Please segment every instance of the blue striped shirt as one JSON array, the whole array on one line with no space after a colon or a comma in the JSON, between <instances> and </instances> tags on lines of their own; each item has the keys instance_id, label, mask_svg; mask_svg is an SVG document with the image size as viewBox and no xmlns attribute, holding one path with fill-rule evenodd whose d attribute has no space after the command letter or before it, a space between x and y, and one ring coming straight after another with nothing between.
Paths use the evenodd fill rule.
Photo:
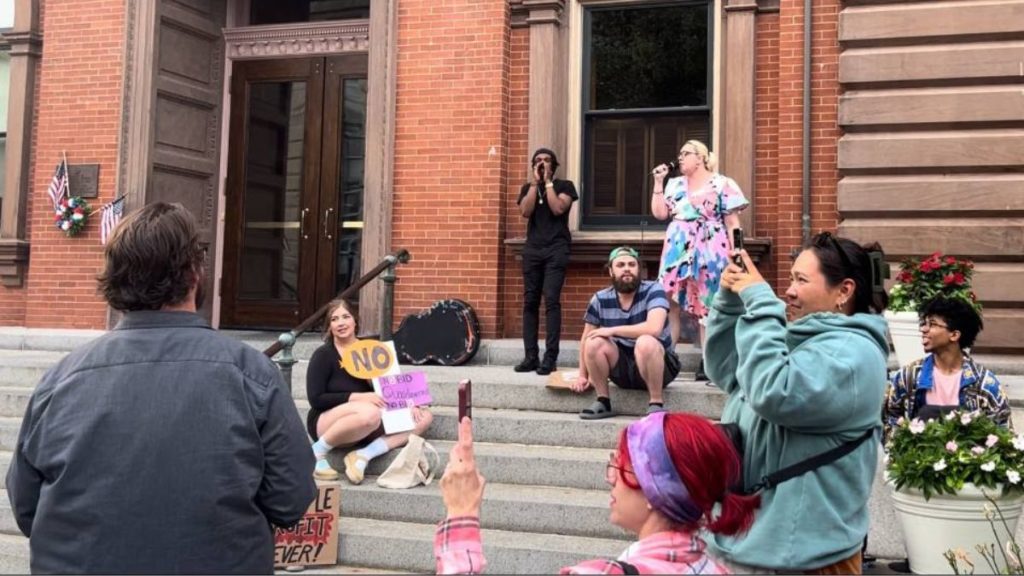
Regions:
<instances>
[{"instance_id":1,"label":"blue striped shirt","mask_svg":"<svg viewBox=\"0 0 1024 576\"><path fill-rule=\"evenodd\" d=\"M585 323L600 327L612 327L642 324L646 322L648 313L652 310L660 308L669 311L669 304L665 292L660 283L652 281L642 281L634 295L631 307L627 310L622 310L614 286L596 292L591 299L584 317ZM658 338L667 351L671 344L669 327L667 319ZM635 339L617 337L613 340L628 347L635 347Z\"/></svg>"}]
</instances>

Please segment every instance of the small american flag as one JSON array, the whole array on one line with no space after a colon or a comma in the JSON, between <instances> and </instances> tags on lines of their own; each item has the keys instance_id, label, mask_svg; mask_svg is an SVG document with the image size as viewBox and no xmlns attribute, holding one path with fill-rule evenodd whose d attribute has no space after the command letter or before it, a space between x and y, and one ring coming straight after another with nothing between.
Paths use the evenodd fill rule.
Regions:
<instances>
[{"instance_id":1,"label":"small american flag","mask_svg":"<svg viewBox=\"0 0 1024 576\"><path fill-rule=\"evenodd\" d=\"M63 158L57 166L55 173L48 188L48 194L53 203L54 210L56 211L62 199L67 195L68 189L68 180L66 162Z\"/></svg>"},{"instance_id":2,"label":"small american flag","mask_svg":"<svg viewBox=\"0 0 1024 576\"><path fill-rule=\"evenodd\" d=\"M101 221L101 244L106 244L107 239L113 231L122 217L124 209L124 201L125 197L122 196L102 208Z\"/></svg>"}]
</instances>

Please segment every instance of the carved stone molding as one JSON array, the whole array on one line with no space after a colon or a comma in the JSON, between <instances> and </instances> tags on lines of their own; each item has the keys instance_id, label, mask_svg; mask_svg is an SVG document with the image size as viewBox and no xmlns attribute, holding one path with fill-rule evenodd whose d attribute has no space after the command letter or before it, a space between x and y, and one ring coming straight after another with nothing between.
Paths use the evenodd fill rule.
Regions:
<instances>
[{"instance_id":1,"label":"carved stone molding","mask_svg":"<svg viewBox=\"0 0 1024 576\"><path fill-rule=\"evenodd\" d=\"M509 0L510 12L510 26L513 28L521 28L529 26L527 19L529 12L522 0Z\"/></svg>"},{"instance_id":2,"label":"carved stone molding","mask_svg":"<svg viewBox=\"0 0 1024 576\"><path fill-rule=\"evenodd\" d=\"M511 15L511 27L522 27L540 24L550 24L561 25L565 7L565 0L509 0Z\"/></svg>"},{"instance_id":3,"label":"carved stone molding","mask_svg":"<svg viewBox=\"0 0 1024 576\"><path fill-rule=\"evenodd\" d=\"M780 0L757 0L757 9L758 13L780 13Z\"/></svg>"},{"instance_id":4,"label":"carved stone molding","mask_svg":"<svg viewBox=\"0 0 1024 576\"><path fill-rule=\"evenodd\" d=\"M42 50L43 39L41 35L35 31L21 32L10 31L2 34L3 39L11 48L10 52L12 56L20 55L41 56Z\"/></svg>"},{"instance_id":5,"label":"carved stone molding","mask_svg":"<svg viewBox=\"0 0 1024 576\"><path fill-rule=\"evenodd\" d=\"M0 239L0 284L9 287L21 287L24 281L25 273L29 258L30 245L27 241L16 239Z\"/></svg>"},{"instance_id":6,"label":"carved stone molding","mask_svg":"<svg viewBox=\"0 0 1024 576\"><path fill-rule=\"evenodd\" d=\"M365 21L338 23L320 23L255 26L223 29L228 57L232 59L297 56L359 52L367 52L369 48L369 22Z\"/></svg>"}]
</instances>

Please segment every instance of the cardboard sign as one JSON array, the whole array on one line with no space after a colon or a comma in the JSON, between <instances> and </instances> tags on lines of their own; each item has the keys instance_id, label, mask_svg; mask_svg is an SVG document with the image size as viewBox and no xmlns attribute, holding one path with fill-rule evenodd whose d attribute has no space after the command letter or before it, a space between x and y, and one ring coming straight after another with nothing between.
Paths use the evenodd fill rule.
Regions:
<instances>
[{"instance_id":1,"label":"cardboard sign","mask_svg":"<svg viewBox=\"0 0 1024 576\"><path fill-rule=\"evenodd\" d=\"M388 376L383 376L375 379L374 386L376 390L388 404L388 409L397 409L411 406L420 406L432 404L432 400L425 373L419 372L415 372Z\"/></svg>"},{"instance_id":2,"label":"cardboard sign","mask_svg":"<svg viewBox=\"0 0 1024 576\"><path fill-rule=\"evenodd\" d=\"M338 483L317 482L318 493L305 514L296 525L288 529L275 528L275 568L292 566L336 565L338 553L338 525L340 510L341 489Z\"/></svg>"},{"instance_id":3,"label":"cardboard sign","mask_svg":"<svg viewBox=\"0 0 1024 576\"><path fill-rule=\"evenodd\" d=\"M548 378L546 385L548 388L561 389L570 389L576 382L579 376L579 370L567 371L563 371L559 370L551 373Z\"/></svg>"},{"instance_id":4,"label":"cardboard sign","mask_svg":"<svg viewBox=\"0 0 1024 576\"><path fill-rule=\"evenodd\" d=\"M345 352L341 359L342 367L353 377L363 379L370 379L382 376L400 373L395 347L392 341L381 342L377 340L367 339L358 341L345 349Z\"/></svg>"}]
</instances>

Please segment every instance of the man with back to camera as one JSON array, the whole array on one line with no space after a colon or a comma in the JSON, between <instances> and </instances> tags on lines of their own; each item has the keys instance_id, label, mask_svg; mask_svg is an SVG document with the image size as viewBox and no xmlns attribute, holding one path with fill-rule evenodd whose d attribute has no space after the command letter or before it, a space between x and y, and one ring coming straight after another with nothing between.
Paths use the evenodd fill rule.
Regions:
<instances>
[{"instance_id":1,"label":"man with back to camera","mask_svg":"<svg viewBox=\"0 0 1024 576\"><path fill-rule=\"evenodd\" d=\"M33 573L273 573L274 537L271 525L286 527L298 522L315 496L314 461L301 419L275 365L259 351L214 331L195 311L201 306L205 255L192 214L179 204L152 203L123 219L105 247L105 267L98 286L108 304L125 315L114 329L65 357L42 377L27 407L5 485L19 529L29 537Z\"/></svg>"},{"instance_id":2,"label":"man with back to camera","mask_svg":"<svg viewBox=\"0 0 1024 576\"><path fill-rule=\"evenodd\" d=\"M585 324L580 347L580 367L578 380L571 389L579 394L593 385L598 395L594 403L580 413L580 418L587 420L607 418L616 415L611 404L608 383L609 379L622 388L647 390L650 397L647 414L664 411L663 389L675 379L680 369L680 361L672 349L667 318L669 304L664 290L659 282L639 280L639 256L633 248L622 246L612 250L607 261L613 286L598 291L592 298L584 317Z\"/></svg>"},{"instance_id":3,"label":"man with back to camera","mask_svg":"<svg viewBox=\"0 0 1024 576\"><path fill-rule=\"evenodd\" d=\"M524 288L523 319L524 360L514 367L515 372L535 371L540 375L546 375L556 370L561 328L561 313L560 296L569 260L571 237L568 226L569 212L572 203L579 198L572 181L554 178L554 174L559 165L555 153L548 148L538 148L532 156L532 179L521 187L517 203L523 217L528 219L527 239L522 252ZM545 353L543 361L539 361L538 331L541 294L545 299L546 329Z\"/></svg>"}]
</instances>

